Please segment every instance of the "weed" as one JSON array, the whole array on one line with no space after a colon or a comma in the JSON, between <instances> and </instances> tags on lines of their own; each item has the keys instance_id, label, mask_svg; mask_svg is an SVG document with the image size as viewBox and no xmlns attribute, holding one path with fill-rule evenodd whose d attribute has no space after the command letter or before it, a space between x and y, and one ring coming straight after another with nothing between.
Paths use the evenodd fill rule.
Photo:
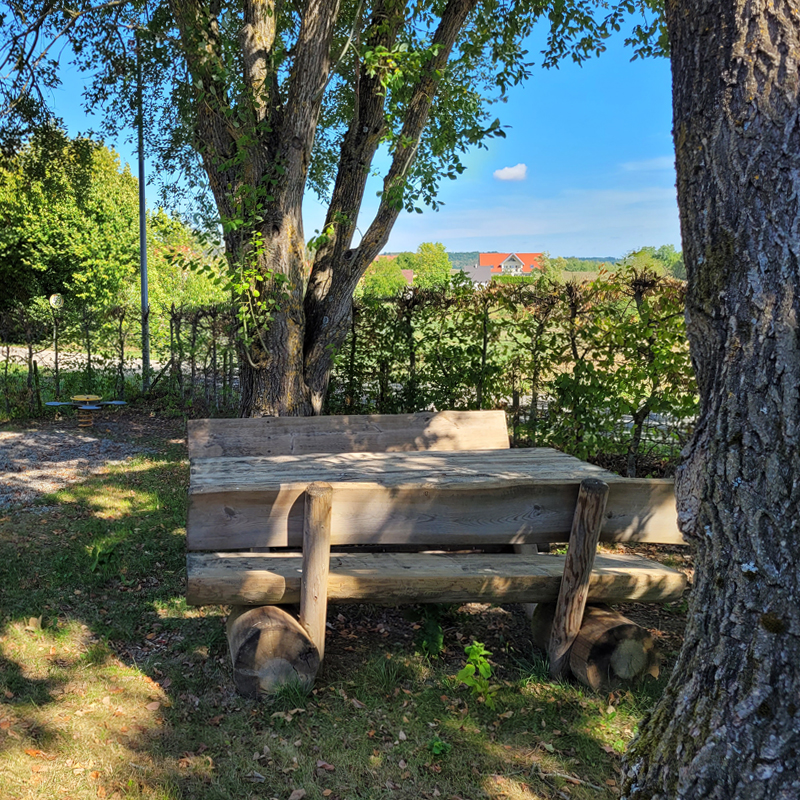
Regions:
<instances>
[{"instance_id":1,"label":"weed","mask_svg":"<svg viewBox=\"0 0 800 800\"><path fill-rule=\"evenodd\" d=\"M436 736L429 741L428 746L429 751L436 757L444 757L448 755L452 749L452 745L449 743Z\"/></svg>"},{"instance_id":2,"label":"weed","mask_svg":"<svg viewBox=\"0 0 800 800\"><path fill-rule=\"evenodd\" d=\"M277 690L274 695L270 696L271 705L281 708L291 709L304 707L308 701L311 689L306 687L298 680L294 680L283 684Z\"/></svg>"},{"instance_id":3,"label":"weed","mask_svg":"<svg viewBox=\"0 0 800 800\"><path fill-rule=\"evenodd\" d=\"M113 570L113 558L118 542L110 542L112 543L101 545L93 545L90 555L91 560L90 571L94 573L99 571L105 574Z\"/></svg>"},{"instance_id":4,"label":"weed","mask_svg":"<svg viewBox=\"0 0 800 800\"><path fill-rule=\"evenodd\" d=\"M471 645L465 646L465 652L467 656L467 663L458 673L456 678L471 688L472 694L479 697L489 709L495 709L495 696L499 687L489 683L492 676L492 667L486 656L492 655L481 642L474 641Z\"/></svg>"},{"instance_id":5,"label":"weed","mask_svg":"<svg viewBox=\"0 0 800 800\"><path fill-rule=\"evenodd\" d=\"M418 623L419 627L416 638L416 642L421 652L430 657L437 657L445 648L443 622L445 618L451 614L454 608L453 604L424 604L416 606L412 606L404 611L404 616L410 620Z\"/></svg>"},{"instance_id":6,"label":"weed","mask_svg":"<svg viewBox=\"0 0 800 800\"><path fill-rule=\"evenodd\" d=\"M405 680L409 677L408 670L399 659L387 654L368 662L365 672L371 682L379 688L381 694L386 695L391 693Z\"/></svg>"}]
</instances>

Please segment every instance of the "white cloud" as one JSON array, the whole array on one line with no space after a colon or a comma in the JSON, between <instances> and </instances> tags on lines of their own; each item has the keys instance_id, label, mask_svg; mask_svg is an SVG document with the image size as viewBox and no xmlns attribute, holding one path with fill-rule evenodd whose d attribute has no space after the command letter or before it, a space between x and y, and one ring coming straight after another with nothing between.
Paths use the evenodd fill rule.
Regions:
<instances>
[{"instance_id":1,"label":"white cloud","mask_svg":"<svg viewBox=\"0 0 800 800\"><path fill-rule=\"evenodd\" d=\"M506 167L494 171L493 175L495 179L502 181L522 181L526 179L527 175L527 166L523 163L519 163L515 166L511 167Z\"/></svg>"},{"instance_id":2,"label":"white cloud","mask_svg":"<svg viewBox=\"0 0 800 800\"><path fill-rule=\"evenodd\" d=\"M664 171L674 169L674 156L663 156L647 160L626 162L621 165L622 170L628 172L641 172Z\"/></svg>"}]
</instances>

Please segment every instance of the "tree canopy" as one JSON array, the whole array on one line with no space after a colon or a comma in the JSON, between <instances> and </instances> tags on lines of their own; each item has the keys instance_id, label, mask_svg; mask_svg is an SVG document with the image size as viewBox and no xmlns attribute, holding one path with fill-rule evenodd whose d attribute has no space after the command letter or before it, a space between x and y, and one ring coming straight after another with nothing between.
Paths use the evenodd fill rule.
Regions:
<instances>
[{"instance_id":1,"label":"tree canopy","mask_svg":"<svg viewBox=\"0 0 800 800\"><path fill-rule=\"evenodd\" d=\"M5 98L5 144L10 148L41 110L42 88L58 81L57 50L67 40L76 65L93 78L86 102L105 109L105 132L133 125L137 58L144 84L147 147L165 173L182 172L186 190L207 188L222 226L229 266L228 279L250 317L243 329L243 414L300 414L320 411L334 352L347 331L356 284L384 246L400 211L436 207L439 183L463 172L462 153L504 133L493 107L513 86L532 75L533 61L523 43L539 19L550 27L543 64L552 66L566 56L581 61L602 50L604 40L629 14L649 8L653 0L514 0L424 0L412 4L406 0L309 0L305 3L203 0L84 2L73 13L37 0L23 0L12 7L0 30L0 61L11 77L0 86ZM328 202L327 218L308 258L302 223L302 199L308 186ZM378 152L385 155L379 206L372 220L359 219L368 176L376 169ZM631 37L642 47L659 28L658 15L654 22L637 24Z\"/></svg>"},{"instance_id":2,"label":"tree canopy","mask_svg":"<svg viewBox=\"0 0 800 800\"><path fill-rule=\"evenodd\" d=\"M402 273L397 257L379 256L367 269L361 281L361 287L365 296L376 297L392 297L409 285Z\"/></svg>"},{"instance_id":3,"label":"tree canopy","mask_svg":"<svg viewBox=\"0 0 800 800\"><path fill-rule=\"evenodd\" d=\"M41 130L0 169L0 280L5 288L0 303L26 302L38 295L68 293L82 299L114 298L138 269L138 186L127 166L121 169L118 154L88 139L69 139L60 129L47 127Z\"/></svg>"}]
</instances>

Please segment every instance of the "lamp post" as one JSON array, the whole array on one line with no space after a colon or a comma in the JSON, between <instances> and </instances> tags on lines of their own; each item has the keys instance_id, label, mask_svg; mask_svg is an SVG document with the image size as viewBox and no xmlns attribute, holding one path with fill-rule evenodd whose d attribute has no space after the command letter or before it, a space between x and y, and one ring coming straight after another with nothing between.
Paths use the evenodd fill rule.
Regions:
<instances>
[{"instance_id":1,"label":"lamp post","mask_svg":"<svg viewBox=\"0 0 800 800\"><path fill-rule=\"evenodd\" d=\"M145 181L142 86L141 47L139 38L137 33L136 44L137 91L138 162L139 187L139 225L140 259L141 311L142 346L142 387L143 393L148 392L150 383L149 316L147 264Z\"/></svg>"}]
</instances>

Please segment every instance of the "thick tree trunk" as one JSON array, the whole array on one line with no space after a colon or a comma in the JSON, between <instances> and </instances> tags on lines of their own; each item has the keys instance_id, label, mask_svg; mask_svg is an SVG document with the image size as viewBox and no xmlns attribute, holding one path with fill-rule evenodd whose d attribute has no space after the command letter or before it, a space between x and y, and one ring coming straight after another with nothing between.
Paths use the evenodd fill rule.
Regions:
<instances>
[{"instance_id":1,"label":"thick tree trunk","mask_svg":"<svg viewBox=\"0 0 800 800\"><path fill-rule=\"evenodd\" d=\"M274 222L260 232L263 245L259 254L243 254L241 258L257 258L259 271L263 274L274 273L288 277L287 282L268 280L258 283L259 297L251 298L253 302L275 299L274 309L248 311L246 334L240 342L241 374L240 416L303 416L311 414L312 410L303 370L303 348L305 325L303 303L304 243L301 217L277 211ZM263 319L266 310L272 318L265 323Z\"/></svg>"},{"instance_id":2,"label":"thick tree trunk","mask_svg":"<svg viewBox=\"0 0 800 800\"><path fill-rule=\"evenodd\" d=\"M678 494L681 528L695 546L696 574L684 646L666 691L629 750L623 796L631 800L798 798L800 794L800 455L800 346L798 339L800 124L798 105L798 57L800 53L800 14L787 0L670 0L667 4L674 86L674 125L682 231L688 277L687 324L701 396L701 415L688 457L678 473Z\"/></svg>"}]
</instances>

